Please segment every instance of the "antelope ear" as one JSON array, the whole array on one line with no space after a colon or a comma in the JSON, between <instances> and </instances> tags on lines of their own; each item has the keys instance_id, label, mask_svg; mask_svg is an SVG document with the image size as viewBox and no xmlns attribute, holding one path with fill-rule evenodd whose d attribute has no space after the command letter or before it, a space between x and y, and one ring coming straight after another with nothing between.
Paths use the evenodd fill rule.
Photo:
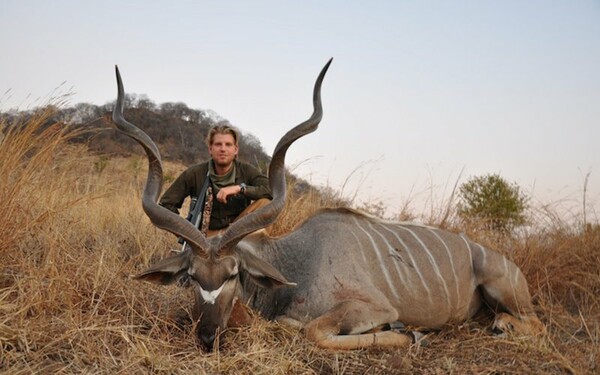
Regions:
<instances>
[{"instance_id":1,"label":"antelope ear","mask_svg":"<svg viewBox=\"0 0 600 375\"><path fill-rule=\"evenodd\" d=\"M189 265L189 258L185 251L176 255L163 259L145 271L133 277L134 279L147 281L163 285L167 285L179 280L182 276L186 275Z\"/></svg>"},{"instance_id":2,"label":"antelope ear","mask_svg":"<svg viewBox=\"0 0 600 375\"><path fill-rule=\"evenodd\" d=\"M276 269L270 264L248 252L243 252L240 257L242 268L251 278L253 282L262 287L267 288L276 288L286 286L295 286L298 284L287 281L285 277Z\"/></svg>"}]
</instances>

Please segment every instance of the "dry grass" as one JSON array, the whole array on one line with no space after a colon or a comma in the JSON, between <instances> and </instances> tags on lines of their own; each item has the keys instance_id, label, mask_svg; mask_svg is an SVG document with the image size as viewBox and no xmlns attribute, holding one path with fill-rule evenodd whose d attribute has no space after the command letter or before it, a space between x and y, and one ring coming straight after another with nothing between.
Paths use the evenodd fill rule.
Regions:
<instances>
[{"instance_id":1,"label":"dry grass","mask_svg":"<svg viewBox=\"0 0 600 375\"><path fill-rule=\"evenodd\" d=\"M459 326L450 326L429 335L425 346L413 346L406 350L363 350L348 352L333 352L317 349L298 332L255 317L251 327L225 332L223 348L213 353L201 353L193 334L188 291L135 282L128 277L177 246L173 236L154 229L140 210L140 193L145 176L143 158L105 159L88 154L82 147L68 146L65 142L73 133L58 127L42 127L48 113L40 113L20 132L5 132L0 141L0 312L0 372L13 374L28 373L185 373L210 374L265 373L272 374L509 373L593 373L599 371L600 341L600 230L594 228L584 233L565 226L536 230L509 244L504 251L521 266L529 281L539 315L548 327L548 337L540 340L496 337L490 334L491 317L487 313ZM273 229L277 233L283 233L328 202L321 202L317 196L295 196L291 194L285 213ZM495 240L477 233L477 240L494 246ZM166 165L167 174L176 175L182 166Z\"/></svg>"}]
</instances>

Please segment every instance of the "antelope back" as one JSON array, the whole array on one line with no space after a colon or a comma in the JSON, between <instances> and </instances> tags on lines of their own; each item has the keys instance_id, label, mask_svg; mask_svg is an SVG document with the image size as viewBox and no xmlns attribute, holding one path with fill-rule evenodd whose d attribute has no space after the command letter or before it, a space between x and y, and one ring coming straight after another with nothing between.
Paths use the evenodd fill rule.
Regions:
<instances>
[{"instance_id":1,"label":"antelope back","mask_svg":"<svg viewBox=\"0 0 600 375\"><path fill-rule=\"evenodd\" d=\"M294 232L278 241L276 248L294 249L282 252L276 259L271 261L286 277L298 284L287 313L296 319L305 320L307 316L315 317L342 301L352 298L390 306L401 313L398 319L408 324L426 325L432 327L452 320L463 319L471 313L471 302L477 286L473 264L474 252L477 258L488 251L469 241L463 236L436 228L422 225L381 220L353 210L344 208L323 211L307 220Z\"/></svg>"}]
</instances>

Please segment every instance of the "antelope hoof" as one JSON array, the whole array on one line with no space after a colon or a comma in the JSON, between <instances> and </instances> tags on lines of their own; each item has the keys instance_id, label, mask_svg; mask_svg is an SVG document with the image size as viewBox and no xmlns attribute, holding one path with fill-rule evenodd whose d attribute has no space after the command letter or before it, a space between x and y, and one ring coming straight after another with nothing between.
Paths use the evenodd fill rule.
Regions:
<instances>
[{"instance_id":1,"label":"antelope hoof","mask_svg":"<svg viewBox=\"0 0 600 375\"><path fill-rule=\"evenodd\" d=\"M534 336L541 334L545 332L545 327L537 317L533 316L522 317L522 319L519 319L507 313L499 313L497 316L492 327L493 331L507 334L511 333L516 334L520 334Z\"/></svg>"},{"instance_id":2,"label":"antelope hoof","mask_svg":"<svg viewBox=\"0 0 600 375\"><path fill-rule=\"evenodd\" d=\"M413 344L416 344L421 347L426 347L429 345L429 341L427 339L427 335L423 333L416 331L409 331L408 333L410 337L411 336Z\"/></svg>"}]
</instances>

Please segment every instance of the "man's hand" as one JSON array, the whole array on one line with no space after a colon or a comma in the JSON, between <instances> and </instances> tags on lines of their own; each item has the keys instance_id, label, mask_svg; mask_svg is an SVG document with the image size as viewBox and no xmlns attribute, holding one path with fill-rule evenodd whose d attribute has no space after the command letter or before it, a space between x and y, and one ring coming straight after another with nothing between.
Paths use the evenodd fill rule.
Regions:
<instances>
[{"instance_id":1,"label":"man's hand","mask_svg":"<svg viewBox=\"0 0 600 375\"><path fill-rule=\"evenodd\" d=\"M229 196L234 196L240 193L241 189L242 188L238 185L232 185L220 189L216 197L218 201L222 202L222 203L226 204Z\"/></svg>"}]
</instances>

